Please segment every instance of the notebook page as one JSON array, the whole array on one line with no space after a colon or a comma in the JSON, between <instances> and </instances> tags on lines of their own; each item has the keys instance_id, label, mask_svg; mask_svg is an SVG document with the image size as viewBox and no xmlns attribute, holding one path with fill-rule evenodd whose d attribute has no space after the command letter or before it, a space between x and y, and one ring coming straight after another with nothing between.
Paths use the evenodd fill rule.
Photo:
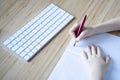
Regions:
<instances>
[{"instance_id":1,"label":"notebook page","mask_svg":"<svg viewBox=\"0 0 120 80\"><path fill-rule=\"evenodd\" d=\"M71 40L68 46L63 54L61 58L54 69L50 76L48 80L89 80L90 76L89 78L89 74L86 70L86 66L85 68L83 60L81 56L81 51L85 50L87 45L92 44L94 44L101 47L102 49L103 55L109 55L111 58L111 62L108 69L107 68L107 72L105 74L105 80L119 80L120 78L120 61L119 63L120 59L120 37L115 36L107 33L103 33L103 34L96 35L88 38L77 43L75 47L73 47L74 42Z\"/></svg>"}]
</instances>

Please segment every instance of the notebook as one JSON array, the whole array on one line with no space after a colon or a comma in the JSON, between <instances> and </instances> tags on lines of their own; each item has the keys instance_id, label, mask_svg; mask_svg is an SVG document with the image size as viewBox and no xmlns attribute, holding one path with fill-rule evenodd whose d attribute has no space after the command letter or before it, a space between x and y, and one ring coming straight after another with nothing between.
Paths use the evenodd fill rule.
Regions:
<instances>
[{"instance_id":1,"label":"notebook","mask_svg":"<svg viewBox=\"0 0 120 80\"><path fill-rule=\"evenodd\" d=\"M86 46L90 44L94 44L101 47L102 49L103 55L109 55L111 57L111 61L109 66L105 74L105 79L103 80L119 80L120 78L120 37L112 35L107 33L102 33L104 34L99 34L85 39L81 41L76 44L76 47L73 47L74 42L75 41L71 40L68 46L64 52L61 58L55 67L48 79L49 80L89 80L90 77L86 70L86 69L82 60L83 60L81 56L81 51L86 49Z\"/></svg>"}]
</instances>

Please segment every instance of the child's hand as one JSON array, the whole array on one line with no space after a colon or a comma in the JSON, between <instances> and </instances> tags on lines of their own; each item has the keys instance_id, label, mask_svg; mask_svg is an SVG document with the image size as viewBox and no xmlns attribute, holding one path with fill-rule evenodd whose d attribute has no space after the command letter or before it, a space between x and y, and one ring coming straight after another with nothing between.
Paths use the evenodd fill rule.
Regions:
<instances>
[{"instance_id":1,"label":"child's hand","mask_svg":"<svg viewBox=\"0 0 120 80\"><path fill-rule=\"evenodd\" d=\"M88 73L89 71L92 78L92 80L103 80L104 73L109 64L110 60L110 57L108 56L105 57L105 60L103 57L101 53L101 52L100 48L93 45L90 45L90 47L89 45L87 49L89 50L86 52L84 50L82 56L83 54L83 58L85 62L86 66L88 70Z\"/></svg>"},{"instance_id":2,"label":"child's hand","mask_svg":"<svg viewBox=\"0 0 120 80\"><path fill-rule=\"evenodd\" d=\"M84 26L83 30L79 36L77 38L76 35L77 31L79 27L79 24L75 23L71 29L69 31L70 35L73 37L76 42L77 42L85 38L97 33L96 29L92 26Z\"/></svg>"}]
</instances>

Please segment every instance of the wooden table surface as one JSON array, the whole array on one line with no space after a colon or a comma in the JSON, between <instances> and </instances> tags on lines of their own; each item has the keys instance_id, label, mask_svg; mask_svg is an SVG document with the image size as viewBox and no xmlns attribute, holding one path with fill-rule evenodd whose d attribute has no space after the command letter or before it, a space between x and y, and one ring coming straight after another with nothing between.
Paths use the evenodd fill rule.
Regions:
<instances>
[{"instance_id":1,"label":"wooden table surface","mask_svg":"<svg viewBox=\"0 0 120 80\"><path fill-rule=\"evenodd\" d=\"M87 14L88 16L88 18L86 22L86 25L98 24L111 19L119 16L120 14L120 0L0 0L0 45L1 43L0 50L0 80L47 80L50 74L54 68L58 61L61 57L63 53L71 38L68 33L68 32L71 27L75 22L79 22L84 15ZM33 58L30 62L27 62L19 58L15 55L14 55L10 52L6 50L2 47L2 42L17 30L21 28L21 27L35 16L41 12L44 8L50 4L50 3L54 3L70 13L75 16L75 19L68 25L54 38ZM120 36L120 32L118 31L114 31L116 32L112 32L112 34Z\"/></svg>"}]
</instances>

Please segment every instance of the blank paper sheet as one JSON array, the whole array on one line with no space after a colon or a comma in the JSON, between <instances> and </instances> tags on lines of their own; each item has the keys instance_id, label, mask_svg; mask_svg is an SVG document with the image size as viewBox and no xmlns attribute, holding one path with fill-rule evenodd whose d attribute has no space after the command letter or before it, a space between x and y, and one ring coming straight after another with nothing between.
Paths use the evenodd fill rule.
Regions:
<instances>
[{"instance_id":1,"label":"blank paper sheet","mask_svg":"<svg viewBox=\"0 0 120 80\"><path fill-rule=\"evenodd\" d=\"M83 60L81 56L81 51L85 50L88 45L93 44L94 44L101 47L102 49L103 55L109 55L111 57L111 61L106 73L105 74L105 80L119 80L120 78L120 49L120 37L112 35L107 33L103 33L103 34L94 35L94 36L87 38L77 43L75 47L73 46L74 42L74 41L71 40L68 46L64 52L61 58L55 67L48 79L49 80L89 80L90 77L89 76L88 72L86 70L86 66L85 68Z\"/></svg>"}]
</instances>

